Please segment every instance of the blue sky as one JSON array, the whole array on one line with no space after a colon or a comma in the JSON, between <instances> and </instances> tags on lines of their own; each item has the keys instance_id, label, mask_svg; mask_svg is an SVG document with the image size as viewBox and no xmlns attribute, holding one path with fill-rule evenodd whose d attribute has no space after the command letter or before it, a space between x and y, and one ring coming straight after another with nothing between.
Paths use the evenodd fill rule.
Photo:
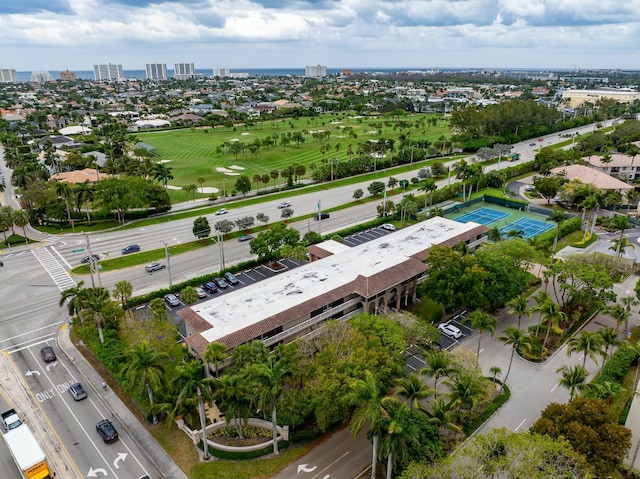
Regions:
<instances>
[{"instance_id":1,"label":"blue sky","mask_svg":"<svg viewBox=\"0 0 640 479\"><path fill-rule=\"evenodd\" d=\"M193 62L196 68L302 68L306 65L322 64L331 68L382 67L444 68L465 67L509 68L607 68L640 69L640 0L173 0L2 0L0 4L0 67L20 70L91 70L94 63L121 63L125 69L143 69L146 62L166 63L170 69L177 62Z\"/></svg>"}]
</instances>

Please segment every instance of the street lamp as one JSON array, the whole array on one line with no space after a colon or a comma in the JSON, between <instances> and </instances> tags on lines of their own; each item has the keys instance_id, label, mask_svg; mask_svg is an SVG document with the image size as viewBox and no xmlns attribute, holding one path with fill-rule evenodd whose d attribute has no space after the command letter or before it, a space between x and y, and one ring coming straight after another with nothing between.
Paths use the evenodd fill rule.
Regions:
<instances>
[{"instance_id":1,"label":"street lamp","mask_svg":"<svg viewBox=\"0 0 640 479\"><path fill-rule=\"evenodd\" d=\"M169 277L169 288L173 287L172 286L171 268L170 263L170 256L168 247L168 243L166 241L162 241L163 244L165 249L165 256L167 263L167 269Z\"/></svg>"},{"instance_id":2,"label":"street lamp","mask_svg":"<svg viewBox=\"0 0 640 479\"><path fill-rule=\"evenodd\" d=\"M226 177L223 177L223 199L225 205L226 203Z\"/></svg>"},{"instance_id":3,"label":"street lamp","mask_svg":"<svg viewBox=\"0 0 640 479\"><path fill-rule=\"evenodd\" d=\"M87 251L89 255L89 264L91 277L92 287L95 288L94 278L93 274L95 270L97 278L99 288L102 287L100 275L99 270L100 265L96 263L91 249L90 242L88 234L85 234L85 239L87 247Z\"/></svg>"}]
</instances>

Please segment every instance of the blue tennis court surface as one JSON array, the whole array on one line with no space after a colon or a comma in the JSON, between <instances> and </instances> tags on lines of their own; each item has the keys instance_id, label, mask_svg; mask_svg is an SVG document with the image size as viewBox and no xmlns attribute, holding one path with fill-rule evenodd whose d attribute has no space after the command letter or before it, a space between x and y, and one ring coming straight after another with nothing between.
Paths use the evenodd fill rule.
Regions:
<instances>
[{"instance_id":1,"label":"blue tennis court surface","mask_svg":"<svg viewBox=\"0 0 640 479\"><path fill-rule=\"evenodd\" d=\"M522 238L527 239L532 238L549 230L554 228L557 225L554 223L550 223L528 218L523 218L500 229L500 233L504 236L507 236L510 230L522 231Z\"/></svg>"},{"instance_id":2,"label":"blue tennis court surface","mask_svg":"<svg viewBox=\"0 0 640 479\"><path fill-rule=\"evenodd\" d=\"M454 219L457 221L463 223L471 222L472 221L480 224L487 225L491 224L504 218L510 214L484 207L469 213L463 215Z\"/></svg>"}]
</instances>

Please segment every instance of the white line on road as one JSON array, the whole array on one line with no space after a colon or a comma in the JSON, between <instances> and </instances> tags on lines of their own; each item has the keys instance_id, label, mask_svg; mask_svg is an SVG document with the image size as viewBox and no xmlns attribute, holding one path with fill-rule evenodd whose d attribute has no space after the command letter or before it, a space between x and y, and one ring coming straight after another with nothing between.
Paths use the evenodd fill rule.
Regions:
<instances>
[{"instance_id":1,"label":"white line on road","mask_svg":"<svg viewBox=\"0 0 640 479\"><path fill-rule=\"evenodd\" d=\"M559 384L560 383L556 383L552 389L551 388L550 392L553 392Z\"/></svg>"},{"instance_id":2,"label":"white line on road","mask_svg":"<svg viewBox=\"0 0 640 479\"><path fill-rule=\"evenodd\" d=\"M325 471L329 468L331 467L342 459L349 454L349 451L347 451L341 456L327 466L316 474L316 475L312 477L312 479L316 479Z\"/></svg>"},{"instance_id":3,"label":"white line on road","mask_svg":"<svg viewBox=\"0 0 640 479\"><path fill-rule=\"evenodd\" d=\"M485 348L482 348L480 351L481 354L483 352Z\"/></svg>"},{"instance_id":4,"label":"white line on road","mask_svg":"<svg viewBox=\"0 0 640 479\"><path fill-rule=\"evenodd\" d=\"M11 341L12 340L20 337L26 335L46 329L57 326L63 323L64 323L64 321L60 321L58 322L52 323L44 327L38 328L28 332L22 333L18 335L14 336L8 338L0 339L0 343L7 341Z\"/></svg>"},{"instance_id":5,"label":"white line on road","mask_svg":"<svg viewBox=\"0 0 640 479\"><path fill-rule=\"evenodd\" d=\"M523 419L521 423L515 428L515 432L517 432L522 425L526 422L526 418L524 419Z\"/></svg>"}]
</instances>

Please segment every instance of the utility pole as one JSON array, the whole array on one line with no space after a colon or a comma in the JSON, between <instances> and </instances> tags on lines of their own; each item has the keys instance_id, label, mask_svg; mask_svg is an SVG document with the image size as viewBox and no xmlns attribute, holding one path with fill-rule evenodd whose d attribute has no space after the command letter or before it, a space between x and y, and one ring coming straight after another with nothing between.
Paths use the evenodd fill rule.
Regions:
<instances>
[{"instance_id":1,"label":"utility pole","mask_svg":"<svg viewBox=\"0 0 640 479\"><path fill-rule=\"evenodd\" d=\"M319 234L321 237L322 233L322 223L321 204L321 200L318 200L317 206L318 208L318 214L319 230Z\"/></svg>"},{"instance_id":2,"label":"utility pole","mask_svg":"<svg viewBox=\"0 0 640 479\"><path fill-rule=\"evenodd\" d=\"M170 265L170 256L168 248L168 244L165 240L161 242L164 244L165 250L165 255L167 263L167 269L169 277L169 288L173 287L172 286L171 266Z\"/></svg>"},{"instance_id":3,"label":"utility pole","mask_svg":"<svg viewBox=\"0 0 640 479\"><path fill-rule=\"evenodd\" d=\"M223 235L220 231L218 234L219 253L220 255L220 260L221 270L224 270L226 266L225 265L225 260L223 242Z\"/></svg>"},{"instance_id":4,"label":"utility pole","mask_svg":"<svg viewBox=\"0 0 640 479\"><path fill-rule=\"evenodd\" d=\"M90 242L88 234L85 234L85 238L87 247L87 251L89 255L89 263L91 278L92 288L95 288L94 276L93 274L95 270L99 287L102 287L101 280L99 272L99 265L95 260L91 249Z\"/></svg>"}]
</instances>

